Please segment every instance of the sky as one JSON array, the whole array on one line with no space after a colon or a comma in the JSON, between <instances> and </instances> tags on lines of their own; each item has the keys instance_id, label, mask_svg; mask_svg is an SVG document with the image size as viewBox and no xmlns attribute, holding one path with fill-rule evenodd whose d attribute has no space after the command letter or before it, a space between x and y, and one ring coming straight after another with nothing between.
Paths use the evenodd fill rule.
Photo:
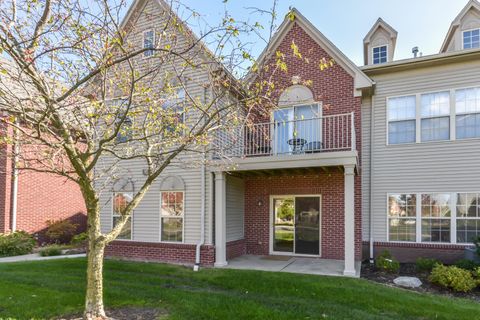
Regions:
<instances>
[{"instance_id":1,"label":"sky","mask_svg":"<svg viewBox=\"0 0 480 320\"><path fill-rule=\"evenodd\" d=\"M397 45L395 53L395 60L413 57L411 48L418 46L420 51L425 55L438 53L451 23L456 16L468 2L468 0L278 0L278 10L279 24L291 6L295 7L308 19L331 41L353 61L358 65L363 65L363 39L375 22L380 17L398 31ZM252 15L250 7L269 9L272 5L272 0L228 0L225 4L223 0L179 0L184 4L190 7L202 15L202 18L212 25L218 25L222 18L226 9L237 20L258 20L265 25L269 24L258 15ZM253 49L253 54L259 54L264 47L265 43L259 43Z\"/></svg>"}]
</instances>

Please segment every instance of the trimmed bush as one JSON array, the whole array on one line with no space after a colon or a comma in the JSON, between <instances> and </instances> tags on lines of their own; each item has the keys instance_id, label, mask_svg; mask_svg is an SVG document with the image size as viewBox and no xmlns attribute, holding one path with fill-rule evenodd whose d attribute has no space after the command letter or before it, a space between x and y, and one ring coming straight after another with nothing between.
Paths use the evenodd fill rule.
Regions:
<instances>
[{"instance_id":1,"label":"trimmed bush","mask_svg":"<svg viewBox=\"0 0 480 320\"><path fill-rule=\"evenodd\" d=\"M382 252L382 254L377 257L375 264L376 268L382 271L388 272L391 273L397 273L400 267L400 264L396 259L392 257L391 253L386 250Z\"/></svg>"},{"instance_id":2,"label":"trimmed bush","mask_svg":"<svg viewBox=\"0 0 480 320\"><path fill-rule=\"evenodd\" d=\"M56 243L66 244L71 242L73 236L74 236L77 229L78 225L73 223L68 219L66 220L49 220L45 223L47 223L47 229L45 234L51 242Z\"/></svg>"},{"instance_id":3,"label":"trimmed bush","mask_svg":"<svg viewBox=\"0 0 480 320\"><path fill-rule=\"evenodd\" d=\"M32 253L34 247L36 243L33 236L23 231L18 231L13 233L7 234L0 234L0 257L12 256L21 255Z\"/></svg>"},{"instance_id":4,"label":"trimmed bush","mask_svg":"<svg viewBox=\"0 0 480 320\"><path fill-rule=\"evenodd\" d=\"M72 245L77 247L80 246L86 246L88 239L88 234L85 232L78 234L73 236L71 242Z\"/></svg>"},{"instance_id":5,"label":"trimmed bush","mask_svg":"<svg viewBox=\"0 0 480 320\"><path fill-rule=\"evenodd\" d=\"M58 256L62 254L62 247L57 245L52 245L45 247L40 250L39 254L44 257L51 256Z\"/></svg>"},{"instance_id":6,"label":"trimmed bush","mask_svg":"<svg viewBox=\"0 0 480 320\"><path fill-rule=\"evenodd\" d=\"M460 268L465 270L472 271L479 267L478 263L475 262L471 260L466 259L462 259L457 261L456 261L454 265Z\"/></svg>"},{"instance_id":7,"label":"trimmed bush","mask_svg":"<svg viewBox=\"0 0 480 320\"><path fill-rule=\"evenodd\" d=\"M473 277L471 272L463 269L456 266L445 266L438 263L433 269L429 279L431 282L439 285L445 288L448 288L458 292L469 292L474 289L477 285L477 281Z\"/></svg>"},{"instance_id":8,"label":"trimmed bush","mask_svg":"<svg viewBox=\"0 0 480 320\"><path fill-rule=\"evenodd\" d=\"M441 263L437 260L435 259L425 258L421 258L421 257L416 260L416 267L417 271L422 272L431 272L435 265Z\"/></svg>"}]
</instances>

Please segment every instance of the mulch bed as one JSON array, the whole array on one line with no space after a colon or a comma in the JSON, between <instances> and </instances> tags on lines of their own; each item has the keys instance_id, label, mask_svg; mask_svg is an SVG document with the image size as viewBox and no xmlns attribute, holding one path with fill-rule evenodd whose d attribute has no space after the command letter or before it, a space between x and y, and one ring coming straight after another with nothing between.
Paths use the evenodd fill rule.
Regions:
<instances>
[{"instance_id":1,"label":"mulch bed","mask_svg":"<svg viewBox=\"0 0 480 320\"><path fill-rule=\"evenodd\" d=\"M401 263L400 266L399 272L394 274L381 271L376 269L374 265L367 261L362 263L361 278L395 287L400 287L394 284L393 280L400 276L418 277L422 282L422 286L418 288L407 288L401 287L402 288L408 290L425 293L430 293L454 297L465 298L474 300L480 302L480 290L478 287L469 293L458 293L438 286L429 282L428 279L428 273L421 273L417 271L414 263Z\"/></svg>"},{"instance_id":2,"label":"mulch bed","mask_svg":"<svg viewBox=\"0 0 480 320\"><path fill-rule=\"evenodd\" d=\"M164 310L152 308L142 307L121 307L123 308L107 309L105 311L108 317L112 320L155 320L162 319L169 314ZM81 315L77 314L76 315L66 316L60 318L57 320L82 320Z\"/></svg>"}]
</instances>

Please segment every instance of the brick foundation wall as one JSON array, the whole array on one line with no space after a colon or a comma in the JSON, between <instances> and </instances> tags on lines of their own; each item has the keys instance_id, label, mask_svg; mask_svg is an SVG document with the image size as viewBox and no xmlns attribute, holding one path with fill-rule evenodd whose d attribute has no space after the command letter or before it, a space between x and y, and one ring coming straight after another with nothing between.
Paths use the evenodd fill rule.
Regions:
<instances>
[{"instance_id":1,"label":"brick foundation wall","mask_svg":"<svg viewBox=\"0 0 480 320\"><path fill-rule=\"evenodd\" d=\"M196 245L188 244L154 243L127 241L113 241L106 249L104 256L138 261L146 261L170 263L191 265L195 264ZM213 245L205 245L201 247L201 266L213 266L215 258L215 250Z\"/></svg>"},{"instance_id":2,"label":"brick foundation wall","mask_svg":"<svg viewBox=\"0 0 480 320\"><path fill-rule=\"evenodd\" d=\"M306 175L293 175L245 178L245 230L246 254L269 255L270 225L270 201L270 195L309 195L322 194L321 223L321 257L329 259L344 259L344 175L342 171L332 168L328 173L318 168L318 172ZM355 242L356 259L361 259L361 213L360 192L356 192L355 203ZM356 190L360 191L358 183L359 177L356 177ZM262 206L258 206L259 199L263 202Z\"/></svg>"},{"instance_id":3,"label":"brick foundation wall","mask_svg":"<svg viewBox=\"0 0 480 320\"><path fill-rule=\"evenodd\" d=\"M452 263L464 257L464 248L467 247L463 245L441 244L437 244L403 243L374 242L374 251L375 257L381 254L384 250L388 250L392 255L394 257L401 262L415 262L417 258L421 257L424 258L433 258L448 264ZM363 242L363 259L369 259L369 242Z\"/></svg>"},{"instance_id":4,"label":"brick foundation wall","mask_svg":"<svg viewBox=\"0 0 480 320\"><path fill-rule=\"evenodd\" d=\"M230 241L232 242L227 242L226 247L226 255L227 261L236 257L238 257L246 254L246 244L245 239L239 239L241 240Z\"/></svg>"}]
</instances>

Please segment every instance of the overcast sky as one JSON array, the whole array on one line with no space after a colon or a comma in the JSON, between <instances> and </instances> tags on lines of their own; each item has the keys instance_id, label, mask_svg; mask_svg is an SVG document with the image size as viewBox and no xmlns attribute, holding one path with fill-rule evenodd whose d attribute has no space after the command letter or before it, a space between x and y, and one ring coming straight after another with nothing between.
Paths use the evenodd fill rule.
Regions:
<instances>
[{"instance_id":1,"label":"overcast sky","mask_svg":"<svg viewBox=\"0 0 480 320\"><path fill-rule=\"evenodd\" d=\"M363 38L378 18L381 17L394 28L398 31L398 36L395 60L412 57L411 49L416 45L424 55L438 53L445 36L452 21L469 0L279 0L278 10L280 20L287 13L290 6L295 7L308 19L328 38L353 61L359 65L363 64L363 53L362 44ZM205 20L214 25L218 25L226 7L230 14L238 20L260 19L258 15L252 16L248 7L262 7L266 9L270 8L272 3L270 0L228 0L225 5L222 0L179 0L203 15ZM260 43L254 51L260 52L265 45Z\"/></svg>"}]
</instances>

